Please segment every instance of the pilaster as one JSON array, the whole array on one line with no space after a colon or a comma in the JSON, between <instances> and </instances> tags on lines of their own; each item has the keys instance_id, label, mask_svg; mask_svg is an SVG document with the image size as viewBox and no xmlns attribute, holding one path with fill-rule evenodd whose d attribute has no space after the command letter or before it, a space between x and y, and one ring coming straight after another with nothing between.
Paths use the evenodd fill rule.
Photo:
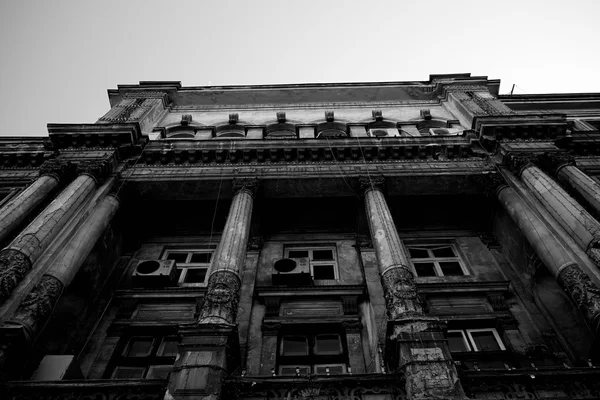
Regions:
<instances>
[{"instance_id":1,"label":"pilaster","mask_svg":"<svg viewBox=\"0 0 600 400\"><path fill-rule=\"evenodd\" d=\"M165 109L168 103L168 95L164 92L155 92L150 91L144 92L128 93L102 117L98 121L98 123L117 123L121 124L126 123L138 122L143 132L149 131L152 125L160 116Z\"/></svg>"}]
</instances>

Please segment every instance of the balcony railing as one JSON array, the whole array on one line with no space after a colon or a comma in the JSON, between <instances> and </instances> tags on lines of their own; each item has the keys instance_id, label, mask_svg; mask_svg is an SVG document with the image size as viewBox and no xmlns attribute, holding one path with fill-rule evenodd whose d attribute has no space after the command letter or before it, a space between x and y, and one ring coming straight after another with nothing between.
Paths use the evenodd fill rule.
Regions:
<instances>
[{"instance_id":1,"label":"balcony railing","mask_svg":"<svg viewBox=\"0 0 600 400\"><path fill-rule=\"evenodd\" d=\"M96 400L163 400L166 389L167 380L131 380L75 380L53 381L15 381L3 383L0 387L0 398L4 400L71 400L75 399Z\"/></svg>"}]
</instances>

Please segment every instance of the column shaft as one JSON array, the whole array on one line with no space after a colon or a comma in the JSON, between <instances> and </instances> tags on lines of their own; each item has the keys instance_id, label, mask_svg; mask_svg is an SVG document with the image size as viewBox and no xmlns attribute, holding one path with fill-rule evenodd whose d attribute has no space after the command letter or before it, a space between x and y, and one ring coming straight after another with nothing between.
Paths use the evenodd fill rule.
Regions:
<instances>
[{"instance_id":1,"label":"column shaft","mask_svg":"<svg viewBox=\"0 0 600 400\"><path fill-rule=\"evenodd\" d=\"M38 178L29 186L17 196L5 204L0 211L0 243L2 243L27 217L58 185L59 181L55 176L47 175L43 175Z\"/></svg>"},{"instance_id":2,"label":"column shaft","mask_svg":"<svg viewBox=\"0 0 600 400\"><path fill-rule=\"evenodd\" d=\"M600 215L600 185L578 168L576 166L566 165L558 170L557 176L559 181L577 192L593 209L597 215Z\"/></svg>"},{"instance_id":3,"label":"column shaft","mask_svg":"<svg viewBox=\"0 0 600 400\"><path fill-rule=\"evenodd\" d=\"M573 258L569 255L559 239L555 237L540 218L525 203L512 188L507 186L499 190L498 195L500 202L526 238L544 264L556 278L558 282L582 313L591 329L596 333L598 329L598 323L600 315L600 289L591 280Z\"/></svg>"},{"instance_id":4,"label":"column shaft","mask_svg":"<svg viewBox=\"0 0 600 400\"><path fill-rule=\"evenodd\" d=\"M530 164L522 170L521 177L523 181L533 194L545 207L561 226L596 263L600 263L600 249L595 249L600 246L599 240L600 236L600 223L591 215L555 181L537 167Z\"/></svg>"},{"instance_id":5,"label":"column shaft","mask_svg":"<svg viewBox=\"0 0 600 400\"><path fill-rule=\"evenodd\" d=\"M0 252L0 301L4 301L32 267L41 254L56 236L69 219L94 189L96 185L96 180L88 174L83 174L78 177L53 200L10 244Z\"/></svg>"}]
</instances>

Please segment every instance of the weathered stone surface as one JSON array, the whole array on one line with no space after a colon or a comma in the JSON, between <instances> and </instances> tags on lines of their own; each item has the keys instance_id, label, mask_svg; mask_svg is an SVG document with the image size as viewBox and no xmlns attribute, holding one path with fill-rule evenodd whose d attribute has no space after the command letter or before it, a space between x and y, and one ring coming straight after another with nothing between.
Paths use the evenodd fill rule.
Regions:
<instances>
[{"instance_id":1,"label":"weathered stone surface","mask_svg":"<svg viewBox=\"0 0 600 400\"><path fill-rule=\"evenodd\" d=\"M239 299L239 291L241 284L239 276L235 272L228 270L217 270L210 275L209 279L207 292L197 312L197 316L199 323L224 323L231 324L235 322Z\"/></svg>"},{"instance_id":2,"label":"weathered stone surface","mask_svg":"<svg viewBox=\"0 0 600 400\"><path fill-rule=\"evenodd\" d=\"M390 266L381 276L388 317L391 320L395 320L407 318L411 316L421 316L423 313L423 307L417 291L416 285L413 274L409 266L404 265Z\"/></svg>"},{"instance_id":3,"label":"weathered stone surface","mask_svg":"<svg viewBox=\"0 0 600 400\"><path fill-rule=\"evenodd\" d=\"M21 280L27 274L31 268L32 264L28 256L17 250L11 249L5 249L0 252L0 302L4 301Z\"/></svg>"},{"instance_id":4,"label":"weathered stone surface","mask_svg":"<svg viewBox=\"0 0 600 400\"><path fill-rule=\"evenodd\" d=\"M584 273L578 265L574 264L563 267L557 277L558 283L572 299L582 313L592 328L596 333L600 327L600 288L592 282L588 275Z\"/></svg>"}]
</instances>

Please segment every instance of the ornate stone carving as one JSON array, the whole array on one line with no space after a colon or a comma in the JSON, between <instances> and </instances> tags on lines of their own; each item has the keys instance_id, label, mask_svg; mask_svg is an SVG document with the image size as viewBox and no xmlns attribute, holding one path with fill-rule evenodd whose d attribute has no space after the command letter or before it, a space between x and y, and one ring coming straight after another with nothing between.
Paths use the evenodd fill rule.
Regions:
<instances>
[{"instance_id":1,"label":"ornate stone carving","mask_svg":"<svg viewBox=\"0 0 600 400\"><path fill-rule=\"evenodd\" d=\"M40 328L44 326L51 314L60 297L64 287L62 283L57 279L49 275L44 275L41 280L25 298L18 307L14 315L8 323L21 325L26 333L27 341L33 341L39 332Z\"/></svg>"},{"instance_id":2,"label":"ornate stone carving","mask_svg":"<svg viewBox=\"0 0 600 400\"><path fill-rule=\"evenodd\" d=\"M363 324L359 321L344 321L341 323L342 327L347 331L345 332L354 331L361 331L363 328Z\"/></svg>"},{"instance_id":3,"label":"ornate stone carving","mask_svg":"<svg viewBox=\"0 0 600 400\"><path fill-rule=\"evenodd\" d=\"M432 119L432 115L431 114L430 109L421 109L420 112L420 116L425 120L430 120Z\"/></svg>"},{"instance_id":4,"label":"ornate stone carving","mask_svg":"<svg viewBox=\"0 0 600 400\"><path fill-rule=\"evenodd\" d=\"M327 122L333 122L334 120L334 111L325 111L325 118Z\"/></svg>"},{"instance_id":5,"label":"ornate stone carving","mask_svg":"<svg viewBox=\"0 0 600 400\"><path fill-rule=\"evenodd\" d=\"M584 273L578 265L573 264L563 268L557 278L559 284L572 299L578 308L585 317L592 329L598 330L599 326L600 306L600 288L593 283L586 273Z\"/></svg>"},{"instance_id":6,"label":"ornate stone carving","mask_svg":"<svg viewBox=\"0 0 600 400\"><path fill-rule=\"evenodd\" d=\"M486 296L494 311L505 311L509 309L509 307L503 294L499 293L488 293L487 296Z\"/></svg>"},{"instance_id":7,"label":"ornate stone carving","mask_svg":"<svg viewBox=\"0 0 600 400\"><path fill-rule=\"evenodd\" d=\"M286 121L286 113L284 112L277 112L276 115L277 119L279 123L285 123Z\"/></svg>"},{"instance_id":8,"label":"ornate stone carving","mask_svg":"<svg viewBox=\"0 0 600 400\"><path fill-rule=\"evenodd\" d=\"M237 124L239 120L239 116L238 113L230 113L228 118L229 124L233 125Z\"/></svg>"},{"instance_id":9,"label":"ornate stone carving","mask_svg":"<svg viewBox=\"0 0 600 400\"><path fill-rule=\"evenodd\" d=\"M373 119L376 121L382 121L383 119L382 111L380 110L373 110L372 113Z\"/></svg>"},{"instance_id":10,"label":"ornate stone carving","mask_svg":"<svg viewBox=\"0 0 600 400\"><path fill-rule=\"evenodd\" d=\"M575 161L573 157L567 154L563 153L552 152L548 152L539 156L539 166L543 169L548 173L553 176L557 173L560 168L567 165L575 165Z\"/></svg>"},{"instance_id":11,"label":"ornate stone carving","mask_svg":"<svg viewBox=\"0 0 600 400\"><path fill-rule=\"evenodd\" d=\"M238 307L239 297L239 291L241 284L240 280L237 274L229 270L219 270L210 275L207 292L197 311L197 318L200 323L212 323L216 322L232 324L235 322Z\"/></svg>"},{"instance_id":12,"label":"ornate stone carving","mask_svg":"<svg viewBox=\"0 0 600 400\"><path fill-rule=\"evenodd\" d=\"M47 161L42 164L39 170L39 175L41 176L48 175L53 177L60 181L65 178L69 179L69 177L73 174L75 165L68 161L52 159Z\"/></svg>"},{"instance_id":13,"label":"ornate stone carving","mask_svg":"<svg viewBox=\"0 0 600 400\"><path fill-rule=\"evenodd\" d=\"M181 125L184 126L188 126L192 121L192 115L190 114L183 114L181 120Z\"/></svg>"},{"instance_id":14,"label":"ornate stone carving","mask_svg":"<svg viewBox=\"0 0 600 400\"><path fill-rule=\"evenodd\" d=\"M407 266L401 265L397 265L389 268L382 274L381 279L384 292L384 296L389 320L394 320L403 319L409 316L422 316L423 312L423 308L420 297L419 298L414 278L411 269Z\"/></svg>"},{"instance_id":15,"label":"ornate stone carving","mask_svg":"<svg viewBox=\"0 0 600 400\"><path fill-rule=\"evenodd\" d=\"M18 250L11 249L5 249L0 252L0 303L4 301L9 296L12 291L23 278L31 269L31 262L28 257Z\"/></svg>"},{"instance_id":16,"label":"ornate stone carving","mask_svg":"<svg viewBox=\"0 0 600 400\"><path fill-rule=\"evenodd\" d=\"M84 174L90 176L95 180L96 180L97 184L101 184L111 171L110 164L106 161L93 161L89 162L83 162L77 165L77 174Z\"/></svg>"},{"instance_id":17,"label":"ornate stone carving","mask_svg":"<svg viewBox=\"0 0 600 400\"><path fill-rule=\"evenodd\" d=\"M473 177L476 183L481 189L486 196L495 198L500 190L505 187L508 187L508 184L504 178L500 173L489 173L482 175L477 175Z\"/></svg>"},{"instance_id":18,"label":"ornate stone carving","mask_svg":"<svg viewBox=\"0 0 600 400\"><path fill-rule=\"evenodd\" d=\"M259 187L260 181L255 178L234 178L232 185L234 194L240 191L245 191L253 197L255 196L257 191Z\"/></svg>"},{"instance_id":19,"label":"ornate stone carving","mask_svg":"<svg viewBox=\"0 0 600 400\"><path fill-rule=\"evenodd\" d=\"M373 245L371 237L368 235L355 235L355 245L360 249L372 249Z\"/></svg>"},{"instance_id":20,"label":"ornate stone carving","mask_svg":"<svg viewBox=\"0 0 600 400\"><path fill-rule=\"evenodd\" d=\"M358 178L362 190L366 192L368 190L374 189L383 190L385 182L385 178L382 176L362 176Z\"/></svg>"},{"instance_id":21,"label":"ornate stone carving","mask_svg":"<svg viewBox=\"0 0 600 400\"><path fill-rule=\"evenodd\" d=\"M248 241L247 250L248 251L259 251L263 248L264 240L262 236L255 236L257 237L253 237Z\"/></svg>"},{"instance_id":22,"label":"ornate stone carving","mask_svg":"<svg viewBox=\"0 0 600 400\"><path fill-rule=\"evenodd\" d=\"M506 161L505 161L507 165L515 175L520 176L524 169L528 167L533 165L537 160L538 156L533 154L527 153L523 153L513 154L515 153L506 155Z\"/></svg>"}]
</instances>

